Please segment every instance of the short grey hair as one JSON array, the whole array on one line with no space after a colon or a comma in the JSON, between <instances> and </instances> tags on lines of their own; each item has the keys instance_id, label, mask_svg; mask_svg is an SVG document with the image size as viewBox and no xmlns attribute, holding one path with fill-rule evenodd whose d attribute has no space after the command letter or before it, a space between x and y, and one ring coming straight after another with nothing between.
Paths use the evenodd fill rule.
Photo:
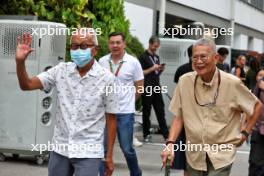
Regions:
<instances>
[{"instance_id":1,"label":"short grey hair","mask_svg":"<svg viewBox=\"0 0 264 176\"><path fill-rule=\"evenodd\" d=\"M204 46L209 46L213 52L214 53L216 53L216 46L214 41L210 39L204 38L202 38L198 40L193 44L193 47L201 45Z\"/></svg>"},{"instance_id":2,"label":"short grey hair","mask_svg":"<svg viewBox=\"0 0 264 176\"><path fill-rule=\"evenodd\" d=\"M98 46L98 41L96 31L95 32L94 28L90 28L84 27L83 28L79 28L76 30L72 32L72 35L70 39L70 44L72 40L72 36L75 35L79 34L83 37L86 37L88 35L92 35L93 37L93 42L95 46Z\"/></svg>"}]
</instances>

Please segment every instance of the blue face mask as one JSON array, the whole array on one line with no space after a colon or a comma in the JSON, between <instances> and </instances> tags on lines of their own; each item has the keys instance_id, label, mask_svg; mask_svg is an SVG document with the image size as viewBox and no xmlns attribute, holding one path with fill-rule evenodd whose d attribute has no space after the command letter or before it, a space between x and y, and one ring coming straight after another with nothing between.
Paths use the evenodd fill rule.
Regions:
<instances>
[{"instance_id":1,"label":"blue face mask","mask_svg":"<svg viewBox=\"0 0 264 176\"><path fill-rule=\"evenodd\" d=\"M90 62L92 58L91 53L91 48L84 49L80 49L80 48L76 50L70 50L71 58L74 63L79 67L80 67L80 68L85 66L86 64Z\"/></svg>"}]
</instances>

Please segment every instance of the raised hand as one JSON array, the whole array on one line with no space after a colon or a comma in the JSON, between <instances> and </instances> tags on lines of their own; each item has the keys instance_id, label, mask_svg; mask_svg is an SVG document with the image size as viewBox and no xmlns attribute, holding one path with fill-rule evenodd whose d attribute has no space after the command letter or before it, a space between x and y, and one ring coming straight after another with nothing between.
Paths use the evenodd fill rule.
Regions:
<instances>
[{"instance_id":1,"label":"raised hand","mask_svg":"<svg viewBox=\"0 0 264 176\"><path fill-rule=\"evenodd\" d=\"M22 37L22 43L21 40L20 36L18 37L17 38L16 56L16 61L19 62L24 62L28 55L35 49L31 48L32 36L30 34L26 33L24 33Z\"/></svg>"}]
</instances>

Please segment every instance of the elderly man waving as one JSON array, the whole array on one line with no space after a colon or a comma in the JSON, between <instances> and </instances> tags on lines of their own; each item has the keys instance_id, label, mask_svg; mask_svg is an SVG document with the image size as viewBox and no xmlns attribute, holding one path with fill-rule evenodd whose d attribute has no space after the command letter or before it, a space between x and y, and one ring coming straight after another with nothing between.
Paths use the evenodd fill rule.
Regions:
<instances>
[{"instance_id":1,"label":"elderly man waving","mask_svg":"<svg viewBox=\"0 0 264 176\"><path fill-rule=\"evenodd\" d=\"M54 151L51 152L48 166L49 176L81 176L93 176L98 175L99 165L101 160L104 156L103 141L105 122L108 130L108 145L106 161L107 166L106 174L111 175L113 171L113 167L112 154L116 131L116 120L114 114L118 110L115 93L107 93L101 90L109 86L113 86L115 77L111 75L110 72L100 66L94 59L96 52L97 39L94 30L90 28L81 28L76 34L72 36L70 50L72 62L65 63L61 63L50 69L31 78L28 76L25 65L26 57L34 50L30 47L32 38L29 34L24 34L21 42L19 37L16 52L17 74L20 86L22 90L31 90L40 89L45 91L49 91L54 87L57 91L57 104L56 121L52 143L56 146Z\"/></svg>"}]
</instances>

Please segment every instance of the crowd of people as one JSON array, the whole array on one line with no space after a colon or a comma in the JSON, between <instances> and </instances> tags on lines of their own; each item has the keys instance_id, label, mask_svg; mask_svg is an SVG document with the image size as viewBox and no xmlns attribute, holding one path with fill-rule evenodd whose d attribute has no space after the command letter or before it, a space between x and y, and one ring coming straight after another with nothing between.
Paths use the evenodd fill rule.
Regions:
<instances>
[{"instance_id":1,"label":"crowd of people","mask_svg":"<svg viewBox=\"0 0 264 176\"><path fill-rule=\"evenodd\" d=\"M48 91L54 88L57 90L57 104L56 121L52 143L67 146L63 150L58 148L50 152L48 168L49 176L63 175L68 176L83 176L112 175L114 169L113 150L116 134L131 176L142 176L142 170L139 165L136 152L133 146L135 102L141 97L143 109L143 134L144 142L152 142L150 130L151 126L150 113L153 105L161 133L165 141L166 149L162 151L162 161L164 166L169 158L173 168L185 170L184 175L194 176L199 175L207 175L214 176L229 175L236 152L236 147L241 146L251 133L252 133L249 166L250 176L257 176L264 173L263 139L264 131L264 111L262 107L264 84L264 70L260 68L256 60L250 61L250 67L247 72L244 67L246 61L244 56L239 56L235 67L231 69L229 65L224 62L229 53L226 48L220 48L217 52L214 42L208 39L200 39L188 48L189 62L178 68L174 79L177 84L169 109L174 115L170 130L168 129L165 114L165 108L161 90L146 94L143 89L148 87L152 90L160 90L160 76L165 69L165 63L160 63L160 59L156 52L160 45L160 39L154 36L149 39L149 48L137 59L125 51L126 45L124 33L118 32L111 33L108 38L108 45L110 53L96 61L94 58L97 52L98 41L95 33L81 31L71 36L70 53L72 62L63 62L36 76L29 77L26 70L26 57L35 50L31 47L32 37L28 33L17 39L16 60L17 76L21 90L39 90ZM176 144L201 145L202 149L181 151L174 148ZM127 91L112 91L117 87L125 87ZM80 148L72 148L72 144L77 144ZM241 116L246 117L241 126ZM89 27L79 29L92 31ZM205 151L205 145L209 146ZM214 147L218 148L216 153Z\"/></svg>"}]
</instances>

